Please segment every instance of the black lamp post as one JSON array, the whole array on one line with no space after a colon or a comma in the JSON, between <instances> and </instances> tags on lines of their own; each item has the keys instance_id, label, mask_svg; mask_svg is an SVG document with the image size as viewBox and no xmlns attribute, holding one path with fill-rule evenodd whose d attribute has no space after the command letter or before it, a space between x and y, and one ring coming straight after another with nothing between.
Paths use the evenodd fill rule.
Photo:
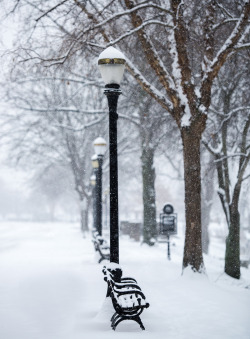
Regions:
<instances>
[{"instance_id":1,"label":"black lamp post","mask_svg":"<svg viewBox=\"0 0 250 339\"><path fill-rule=\"evenodd\" d=\"M99 137L94 141L94 147L96 155L97 155L96 160L92 161L93 167L95 166L96 170L96 225L97 231L101 237L102 233L102 172L103 158L106 148L106 142L103 138ZM97 159L97 163L96 167L94 163Z\"/></svg>"},{"instance_id":2,"label":"black lamp post","mask_svg":"<svg viewBox=\"0 0 250 339\"><path fill-rule=\"evenodd\" d=\"M113 47L109 47L100 54L98 61L99 68L104 82L105 82L105 87L104 94L107 96L109 108L109 141L110 163L110 261L119 264L119 228L118 205L118 172L117 149L117 121L118 117L117 110L117 104L119 96L121 93L120 86L120 82L122 78L125 67L125 59L124 55Z\"/></svg>"},{"instance_id":3,"label":"black lamp post","mask_svg":"<svg viewBox=\"0 0 250 339\"><path fill-rule=\"evenodd\" d=\"M91 175L90 179L90 183L92 187L92 193L93 209L93 230L96 231L97 231L96 220L96 175L94 174L92 175Z\"/></svg>"}]
</instances>

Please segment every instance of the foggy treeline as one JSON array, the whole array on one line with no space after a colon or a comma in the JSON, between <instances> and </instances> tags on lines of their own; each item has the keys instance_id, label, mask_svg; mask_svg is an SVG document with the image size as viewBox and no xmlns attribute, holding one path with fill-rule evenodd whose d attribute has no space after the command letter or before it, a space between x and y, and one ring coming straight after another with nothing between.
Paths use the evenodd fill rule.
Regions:
<instances>
[{"instance_id":1,"label":"foggy treeline","mask_svg":"<svg viewBox=\"0 0 250 339\"><path fill-rule=\"evenodd\" d=\"M159 211L156 207L156 195L170 197L168 192L162 193L162 185L156 185L157 178L164 173L171 182L175 201L184 201L185 225L186 230L183 267L191 266L194 271L204 272L203 253L209 253L209 226L212 209L223 216L229 231L226 243L225 272L235 278L240 278L240 208L244 209L248 201L250 145L249 60L249 19L250 1L176 0L140 1L136 0L102 1L59 0L41 1L12 0L0 2L5 14L5 20L16 20L20 24L14 40L14 47L2 56L6 60L5 80L2 86L2 96L10 108L1 115L3 130L1 142L8 151L10 161L33 172L33 186L45 191L52 208L58 196L72 194L80 207L82 229L87 231L89 227L92 193L90 185L92 146L94 138L101 136L108 140L108 124L107 103L103 93L103 85L97 66L98 55L107 47L113 46L123 52L126 57L126 70L121 86L123 94L119 101L118 144L119 159L120 197L128 201L127 210L133 205L142 205L143 242L153 246L157 237L157 220ZM104 160L104 186L108 188L108 157L106 153ZM178 192L181 186L179 182L184 184L184 196Z\"/></svg>"}]
</instances>

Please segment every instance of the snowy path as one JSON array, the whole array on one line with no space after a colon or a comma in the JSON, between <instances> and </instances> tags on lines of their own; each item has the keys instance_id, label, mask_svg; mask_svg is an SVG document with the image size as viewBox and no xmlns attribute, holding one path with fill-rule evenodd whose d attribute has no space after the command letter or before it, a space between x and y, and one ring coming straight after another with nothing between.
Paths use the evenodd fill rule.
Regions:
<instances>
[{"instance_id":1,"label":"snowy path","mask_svg":"<svg viewBox=\"0 0 250 339\"><path fill-rule=\"evenodd\" d=\"M12 223L0 223L0 339L80 339L97 338L108 339L112 337L127 338L129 332L133 332L133 337L180 339L222 339L250 339L250 289L244 288L250 285L250 271L244 268L243 277L239 282L221 275L223 262L211 256L206 258L208 278L187 272L181 277L182 239L175 239L176 246L172 248L172 262L167 262L165 244L154 248L149 248L121 238L120 256L125 275L131 275L137 279L150 304L150 308L143 312L142 319L147 331L142 332L134 322L122 322L114 333L110 328L109 319L112 309L105 299L106 287L101 270L103 266L97 264L92 243L89 238L83 239L77 225L72 224Z\"/></svg>"}]
</instances>

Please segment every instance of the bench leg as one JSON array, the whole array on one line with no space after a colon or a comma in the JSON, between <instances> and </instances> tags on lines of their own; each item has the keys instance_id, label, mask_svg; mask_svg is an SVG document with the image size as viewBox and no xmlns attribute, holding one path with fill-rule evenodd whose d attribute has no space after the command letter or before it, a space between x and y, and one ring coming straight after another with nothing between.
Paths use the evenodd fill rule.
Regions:
<instances>
[{"instance_id":1,"label":"bench leg","mask_svg":"<svg viewBox=\"0 0 250 339\"><path fill-rule=\"evenodd\" d=\"M106 258L102 257L101 257L98 262L99 263L100 263Z\"/></svg>"},{"instance_id":2,"label":"bench leg","mask_svg":"<svg viewBox=\"0 0 250 339\"><path fill-rule=\"evenodd\" d=\"M117 326L121 321L126 320L118 315L118 317L116 316L113 320L112 322L111 320L111 326L114 331L115 331L115 330Z\"/></svg>"},{"instance_id":3,"label":"bench leg","mask_svg":"<svg viewBox=\"0 0 250 339\"><path fill-rule=\"evenodd\" d=\"M132 320L135 320L140 326L142 330L145 330L145 328L139 316L136 317Z\"/></svg>"},{"instance_id":4,"label":"bench leg","mask_svg":"<svg viewBox=\"0 0 250 339\"><path fill-rule=\"evenodd\" d=\"M102 256L99 260L98 263L100 263L104 260L110 260L109 257Z\"/></svg>"},{"instance_id":5,"label":"bench leg","mask_svg":"<svg viewBox=\"0 0 250 339\"><path fill-rule=\"evenodd\" d=\"M137 322L142 330L145 330L145 328L139 316L131 317L123 317L116 313L112 316L111 321L111 326L113 330L115 330L119 323L125 320L133 320Z\"/></svg>"},{"instance_id":6,"label":"bench leg","mask_svg":"<svg viewBox=\"0 0 250 339\"><path fill-rule=\"evenodd\" d=\"M114 313L113 316L112 316L110 321L112 322L110 323L114 322L115 324L116 320L121 316L117 313Z\"/></svg>"}]
</instances>

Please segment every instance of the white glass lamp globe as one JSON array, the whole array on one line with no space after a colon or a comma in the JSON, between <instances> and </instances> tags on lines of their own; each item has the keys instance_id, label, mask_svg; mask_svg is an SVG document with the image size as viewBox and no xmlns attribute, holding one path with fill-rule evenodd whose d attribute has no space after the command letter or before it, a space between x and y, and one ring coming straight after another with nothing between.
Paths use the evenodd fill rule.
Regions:
<instances>
[{"instance_id":1,"label":"white glass lamp globe","mask_svg":"<svg viewBox=\"0 0 250 339\"><path fill-rule=\"evenodd\" d=\"M96 184L96 176L94 175L93 174L90 178L90 182L92 186L95 186Z\"/></svg>"},{"instance_id":2,"label":"white glass lamp globe","mask_svg":"<svg viewBox=\"0 0 250 339\"><path fill-rule=\"evenodd\" d=\"M94 143L94 149L96 154L99 155L103 156L106 150L107 143L106 142L104 138L100 137L99 137L95 139L93 145Z\"/></svg>"},{"instance_id":3,"label":"white glass lamp globe","mask_svg":"<svg viewBox=\"0 0 250 339\"><path fill-rule=\"evenodd\" d=\"M102 78L105 84L105 85L114 84L120 85L120 83L122 79L125 67L126 60L125 57L122 52L121 52L113 47L108 47L101 53L98 59L98 63Z\"/></svg>"},{"instance_id":4,"label":"white glass lamp globe","mask_svg":"<svg viewBox=\"0 0 250 339\"><path fill-rule=\"evenodd\" d=\"M97 155L96 154L92 156L91 160L92 164L92 167L95 169L99 167L99 164Z\"/></svg>"}]
</instances>

